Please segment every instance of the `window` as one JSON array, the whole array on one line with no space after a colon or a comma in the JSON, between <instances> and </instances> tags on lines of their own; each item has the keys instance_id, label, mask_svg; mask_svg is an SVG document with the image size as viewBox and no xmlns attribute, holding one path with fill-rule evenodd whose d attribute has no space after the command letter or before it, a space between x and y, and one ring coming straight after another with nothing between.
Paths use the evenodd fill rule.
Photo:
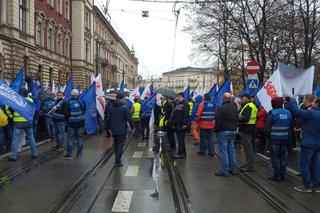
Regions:
<instances>
[{"instance_id":1,"label":"window","mask_svg":"<svg viewBox=\"0 0 320 213\"><path fill-rule=\"evenodd\" d=\"M65 0L65 17L68 21L69 19L69 1L67 0Z\"/></svg>"},{"instance_id":2,"label":"window","mask_svg":"<svg viewBox=\"0 0 320 213\"><path fill-rule=\"evenodd\" d=\"M87 11L85 14L85 27L89 29L89 15Z\"/></svg>"},{"instance_id":3,"label":"window","mask_svg":"<svg viewBox=\"0 0 320 213\"><path fill-rule=\"evenodd\" d=\"M62 13L62 7L61 0L57 0L57 10L61 15Z\"/></svg>"},{"instance_id":4,"label":"window","mask_svg":"<svg viewBox=\"0 0 320 213\"><path fill-rule=\"evenodd\" d=\"M90 46L89 48L89 43L86 43L86 55L85 53L86 58L86 62L89 62L89 56L90 58L89 53Z\"/></svg>"},{"instance_id":5,"label":"window","mask_svg":"<svg viewBox=\"0 0 320 213\"><path fill-rule=\"evenodd\" d=\"M65 56L68 57L69 57L69 39L66 39L65 44Z\"/></svg>"},{"instance_id":6,"label":"window","mask_svg":"<svg viewBox=\"0 0 320 213\"><path fill-rule=\"evenodd\" d=\"M61 54L61 34L58 34L57 39L57 53L60 54Z\"/></svg>"},{"instance_id":7,"label":"window","mask_svg":"<svg viewBox=\"0 0 320 213\"><path fill-rule=\"evenodd\" d=\"M42 82L42 67L43 67L40 63L38 66L38 70L37 77L39 82Z\"/></svg>"},{"instance_id":8,"label":"window","mask_svg":"<svg viewBox=\"0 0 320 213\"><path fill-rule=\"evenodd\" d=\"M36 26L36 45L42 46L41 45L41 38L42 34L41 36L42 27L42 23L38 23Z\"/></svg>"},{"instance_id":9,"label":"window","mask_svg":"<svg viewBox=\"0 0 320 213\"><path fill-rule=\"evenodd\" d=\"M47 2L51 7L55 6L53 4L54 0L48 0Z\"/></svg>"},{"instance_id":10,"label":"window","mask_svg":"<svg viewBox=\"0 0 320 213\"><path fill-rule=\"evenodd\" d=\"M26 0L19 0L19 30L24 31L22 32L26 32Z\"/></svg>"},{"instance_id":11,"label":"window","mask_svg":"<svg viewBox=\"0 0 320 213\"><path fill-rule=\"evenodd\" d=\"M47 41L47 49L52 50L52 29L49 29L48 31L48 35L47 38L48 36Z\"/></svg>"},{"instance_id":12,"label":"window","mask_svg":"<svg viewBox=\"0 0 320 213\"><path fill-rule=\"evenodd\" d=\"M49 70L49 83L51 86L52 87L53 73L53 68L50 67Z\"/></svg>"}]
</instances>

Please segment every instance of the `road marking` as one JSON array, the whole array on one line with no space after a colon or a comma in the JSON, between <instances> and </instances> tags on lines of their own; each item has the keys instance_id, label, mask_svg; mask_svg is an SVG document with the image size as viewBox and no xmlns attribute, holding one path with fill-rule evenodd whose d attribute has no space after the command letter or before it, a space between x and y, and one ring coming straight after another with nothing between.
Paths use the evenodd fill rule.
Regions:
<instances>
[{"instance_id":1,"label":"road marking","mask_svg":"<svg viewBox=\"0 0 320 213\"><path fill-rule=\"evenodd\" d=\"M139 166L128 166L127 170L126 171L125 176L137 176L139 168Z\"/></svg>"},{"instance_id":2,"label":"road marking","mask_svg":"<svg viewBox=\"0 0 320 213\"><path fill-rule=\"evenodd\" d=\"M132 157L133 158L142 158L143 154L143 151L135 151Z\"/></svg>"},{"instance_id":3,"label":"road marking","mask_svg":"<svg viewBox=\"0 0 320 213\"><path fill-rule=\"evenodd\" d=\"M119 191L116 198L112 208L113 213L114 212L129 212L129 209L130 207L133 194L133 191Z\"/></svg>"},{"instance_id":4,"label":"road marking","mask_svg":"<svg viewBox=\"0 0 320 213\"><path fill-rule=\"evenodd\" d=\"M146 143L138 143L137 147L145 147Z\"/></svg>"}]
</instances>

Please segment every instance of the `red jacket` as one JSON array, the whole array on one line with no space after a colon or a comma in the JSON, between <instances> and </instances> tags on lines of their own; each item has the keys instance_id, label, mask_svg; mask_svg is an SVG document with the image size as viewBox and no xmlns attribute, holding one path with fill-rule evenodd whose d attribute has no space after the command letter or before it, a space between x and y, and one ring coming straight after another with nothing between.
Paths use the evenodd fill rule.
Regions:
<instances>
[{"instance_id":1,"label":"red jacket","mask_svg":"<svg viewBox=\"0 0 320 213\"><path fill-rule=\"evenodd\" d=\"M267 114L266 110L262 107L261 107L258 112L257 114L257 118L256 127L258 129L263 129L265 126Z\"/></svg>"},{"instance_id":2,"label":"red jacket","mask_svg":"<svg viewBox=\"0 0 320 213\"><path fill-rule=\"evenodd\" d=\"M215 121L202 121L200 120L202 112L204 107L204 103L202 103L204 102L200 103L197 111L197 116L199 127L203 129L213 129L215 126Z\"/></svg>"}]
</instances>

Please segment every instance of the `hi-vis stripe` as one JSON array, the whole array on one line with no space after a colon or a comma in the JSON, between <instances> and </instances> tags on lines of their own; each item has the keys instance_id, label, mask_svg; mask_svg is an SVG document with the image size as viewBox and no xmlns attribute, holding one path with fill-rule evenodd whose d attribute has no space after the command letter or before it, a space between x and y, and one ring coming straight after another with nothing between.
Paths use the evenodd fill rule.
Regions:
<instances>
[{"instance_id":1,"label":"hi-vis stripe","mask_svg":"<svg viewBox=\"0 0 320 213\"><path fill-rule=\"evenodd\" d=\"M247 69L250 70L259 70L259 66L247 66Z\"/></svg>"}]
</instances>

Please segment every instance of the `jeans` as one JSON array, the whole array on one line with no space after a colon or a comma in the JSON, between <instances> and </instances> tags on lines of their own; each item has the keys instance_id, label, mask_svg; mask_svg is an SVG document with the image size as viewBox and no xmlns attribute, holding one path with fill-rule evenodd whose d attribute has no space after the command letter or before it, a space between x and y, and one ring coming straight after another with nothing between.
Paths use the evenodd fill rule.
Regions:
<instances>
[{"instance_id":1,"label":"jeans","mask_svg":"<svg viewBox=\"0 0 320 213\"><path fill-rule=\"evenodd\" d=\"M304 187L309 188L320 188L320 151L309 148L303 147L302 145L300 155L300 167L304 185Z\"/></svg>"},{"instance_id":2,"label":"jeans","mask_svg":"<svg viewBox=\"0 0 320 213\"><path fill-rule=\"evenodd\" d=\"M206 150L207 146L206 143L208 140L208 153L213 155L214 153L215 155L214 142L215 138L216 140L216 135L213 129L206 129L200 128L200 153L206 154Z\"/></svg>"},{"instance_id":3,"label":"jeans","mask_svg":"<svg viewBox=\"0 0 320 213\"><path fill-rule=\"evenodd\" d=\"M146 137L149 137L149 131L150 131L149 127L150 117L143 117L141 120L141 133L143 138L145 135L145 130L146 132Z\"/></svg>"},{"instance_id":4,"label":"jeans","mask_svg":"<svg viewBox=\"0 0 320 213\"><path fill-rule=\"evenodd\" d=\"M33 121L33 134L36 141L37 136L37 132L38 122L38 118L40 117L36 117Z\"/></svg>"},{"instance_id":5,"label":"jeans","mask_svg":"<svg viewBox=\"0 0 320 213\"><path fill-rule=\"evenodd\" d=\"M226 175L229 171L236 172L236 153L234 143L236 132L234 131L222 131L217 133L217 137L219 145L219 149L221 157L221 172Z\"/></svg>"},{"instance_id":6,"label":"jeans","mask_svg":"<svg viewBox=\"0 0 320 213\"><path fill-rule=\"evenodd\" d=\"M255 155L252 143L252 135L250 134L248 134L241 132L240 133L241 142L244 148L247 163L247 167L249 168L253 168L254 164L254 155Z\"/></svg>"},{"instance_id":7,"label":"jeans","mask_svg":"<svg viewBox=\"0 0 320 213\"><path fill-rule=\"evenodd\" d=\"M141 126L140 122L141 124L140 120L136 120L138 121L134 121L135 132L134 133L134 137L138 138L139 137L139 133L141 132L140 128L141 130L140 126Z\"/></svg>"},{"instance_id":8,"label":"jeans","mask_svg":"<svg viewBox=\"0 0 320 213\"><path fill-rule=\"evenodd\" d=\"M72 154L72 144L73 138L75 138L77 142L77 155L80 155L82 153L83 145L83 127L74 128L70 127L67 127L67 156L71 156Z\"/></svg>"},{"instance_id":9,"label":"jeans","mask_svg":"<svg viewBox=\"0 0 320 213\"><path fill-rule=\"evenodd\" d=\"M283 141L274 140L270 140L270 154L273 170L273 177L276 178L283 178L285 177L287 162L287 140Z\"/></svg>"},{"instance_id":10,"label":"jeans","mask_svg":"<svg viewBox=\"0 0 320 213\"><path fill-rule=\"evenodd\" d=\"M57 146L62 147L63 147L64 141L65 127L65 123L63 122L55 122L53 123L55 139L57 144Z\"/></svg>"},{"instance_id":11,"label":"jeans","mask_svg":"<svg viewBox=\"0 0 320 213\"><path fill-rule=\"evenodd\" d=\"M115 135L113 136L114 138L114 144L115 160L115 164L117 164L121 163L121 159L123 152L123 148L125 143L126 137L126 135Z\"/></svg>"},{"instance_id":12,"label":"jeans","mask_svg":"<svg viewBox=\"0 0 320 213\"><path fill-rule=\"evenodd\" d=\"M21 135L23 131L25 132L31 149L32 156L37 156L37 150L34 137L33 134L33 130L32 126L31 128L20 129L15 127L13 127L13 138L11 150L10 157L15 159L17 158L17 154L20 147L21 139Z\"/></svg>"},{"instance_id":13,"label":"jeans","mask_svg":"<svg viewBox=\"0 0 320 213\"><path fill-rule=\"evenodd\" d=\"M45 119L47 131L49 137L52 137L53 136L53 132L52 119L48 116L46 116Z\"/></svg>"},{"instance_id":14,"label":"jeans","mask_svg":"<svg viewBox=\"0 0 320 213\"><path fill-rule=\"evenodd\" d=\"M180 130L176 130L176 132L178 143L178 150L177 154L180 155L186 155L185 140L186 130L184 129Z\"/></svg>"}]
</instances>

